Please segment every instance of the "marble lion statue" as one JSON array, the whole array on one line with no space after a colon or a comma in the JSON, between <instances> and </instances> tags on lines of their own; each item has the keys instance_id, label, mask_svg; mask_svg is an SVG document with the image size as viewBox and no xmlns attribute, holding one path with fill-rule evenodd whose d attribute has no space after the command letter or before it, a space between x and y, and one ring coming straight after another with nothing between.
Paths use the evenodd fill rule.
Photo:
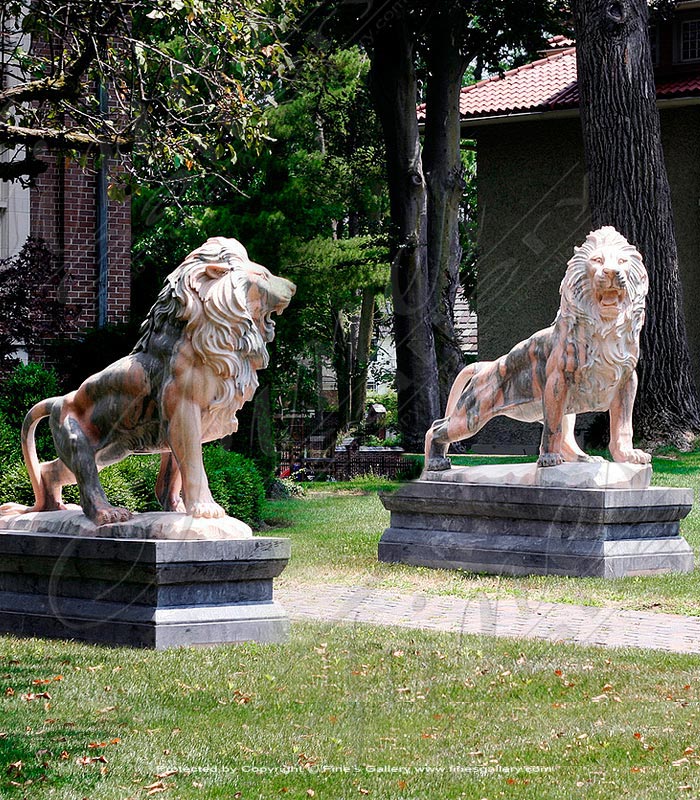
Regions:
<instances>
[{"instance_id":1,"label":"marble lion statue","mask_svg":"<svg viewBox=\"0 0 700 800\"><path fill-rule=\"evenodd\" d=\"M130 354L87 379L76 391L39 402L27 413L22 430L23 454L35 494L34 507L15 506L4 512L64 510L60 493L64 485L78 483L84 514L98 526L130 519L130 511L110 505L99 481L98 470L133 453L161 453L161 463L155 491L163 510L184 512L195 517L225 517L225 511L212 498L202 460L202 443L220 438L237 430L236 412L252 397L258 385L256 371L268 365L267 343L273 340L275 325L270 315L284 311L296 290L293 284L250 261L246 249L236 240L219 237L209 239L170 274L140 330L140 338ZM48 417L58 459L40 465L35 448L35 428L40 420Z\"/></svg>"},{"instance_id":2,"label":"marble lion statue","mask_svg":"<svg viewBox=\"0 0 700 800\"><path fill-rule=\"evenodd\" d=\"M648 279L640 253L612 227L603 227L589 234L582 246L576 247L560 287L561 305L553 325L532 335L496 361L471 364L462 370L451 389L444 418L434 421L426 436L426 470L447 470L451 465L446 455L449 443L472 437L494 416L503 415L520 421L544 423L538 465L546 468L566 462L598 460L581 451L573 435L576 413L610 410L610 452L615 462L650 463L650 455L632 446L632 413L637 387L636 365L639 357L639 336L644 321Z\"/></svg>"}]
</instances>

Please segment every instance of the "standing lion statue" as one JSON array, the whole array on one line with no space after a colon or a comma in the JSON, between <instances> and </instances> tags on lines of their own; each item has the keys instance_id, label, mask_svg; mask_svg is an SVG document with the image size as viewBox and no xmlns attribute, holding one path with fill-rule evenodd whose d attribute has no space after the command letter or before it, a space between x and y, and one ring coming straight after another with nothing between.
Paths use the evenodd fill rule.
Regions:
<instances>
[{"instance_id":1,"label":"standing lion statue","mask_svg":"<svg viewBox=\"0 0 700 800\"><path fill-rule=\"evenodd\" d=\"M541 421L543 428L538 465L545 468L567 462L596 460L579 449L574 436L575 415L582 412L610 410L610 452L615 462L650 463L650 455L632 446L632 413L637 387L636 365L639 357L639 336L644 321L648 279L640 253L611 226L590 233L581 247L576 248L560 287L561 305L553 325L532 335L496 361L470 364L457 376L449 396L445 417L434 422L426 435L426 471L448 470L451 465L446 455L449 443L473 437L491 418L500 415L527 422Z\"/></svg>"},{"instance_id":2,"label":"standing lion statue","mask_svg":"<svg viewBox=\"0 0 700 800\"><path fill-rule=\"evenodd\" d=\"M216 236L194 251L171 273L142 326L139 339L131 353L85 381L75 392L38 402L26 415L22 430L23 453L36 498L33 508L13 506L4 512L64 510L61 495L63 485L78 483L83 513L98 526L130 519L130 511L110 505L98 478L98 470L133 453L161 453L161 463L155 491L163 510L185 512L194 517L225 517L225 511L213 500L203 465L201 443L218 439L237 430L236 412L252 397L258 385L256 371L268 365L267 345L275 336L271 314L284 311L296 290L293 284L250 261L246 249L236 240ZM40 420L48 416L58 459L40 465L35 448L35 428Z\"/></svg>"}]
</instances>

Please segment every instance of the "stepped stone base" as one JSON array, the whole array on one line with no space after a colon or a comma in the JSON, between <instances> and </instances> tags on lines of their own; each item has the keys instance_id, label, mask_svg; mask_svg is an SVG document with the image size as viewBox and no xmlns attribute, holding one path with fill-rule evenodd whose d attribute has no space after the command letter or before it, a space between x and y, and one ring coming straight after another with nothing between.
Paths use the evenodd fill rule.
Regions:
<instances>
[{"instance_id":1,"label":"stepped stone base","mask_svg":"<svg viewBox=\"0 0 700 800\"><path fill-rule=\"evenodd\" d=\"M0 530L0 632L13 635L71 639L95 643L162 649L177 646L249 641L276 642L287 640L289 626L285 610L273 601L273 579L283 571L290 557L289 539L264 537L232 540L179 540L118 539Z\"/></svg>"},{"instance_id":2,"label":"stepped stone base","mask_svg":"<svg viewBox=\"0 0 700 800\"><path fill-rule=\"evenodd\" d=\"M392 494L382 494L382 503L392 513L390 526L380 538L379 561L498 574L551 574L613 578L626 576L693 571L693 552L679 533L679 522L692 510L693 490L657 487L642 489L553 488L549 486L466 484L452 480L420 480L407 485Z\"/></svg>"}]
</instances>

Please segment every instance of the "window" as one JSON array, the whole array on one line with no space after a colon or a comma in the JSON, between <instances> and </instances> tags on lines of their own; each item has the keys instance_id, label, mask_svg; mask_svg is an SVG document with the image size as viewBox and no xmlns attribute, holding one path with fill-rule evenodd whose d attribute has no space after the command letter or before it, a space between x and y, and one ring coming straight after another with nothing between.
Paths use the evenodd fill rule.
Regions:
<instances>
[{"instance_id":1,"label":"window","mask_svg":"<svg viewBox=\"0 0 700 800\"><path fill-rule=\"evenodd\" d=\"M649 28L649 37L650 49L652 64L657 67L659 63L659 28L655 25L651 25Z\"/></svg>"},{"instance_id":2,"label":"window","mask_svg":"<svg viewBox=\"0 0 700 800\"><path fill-rule=\"evenodd\" d=\"M700 60L700 20L691 20L682 22L681 27L680 50L680 61L693 61Z\"/></svg>"}]
</instances>

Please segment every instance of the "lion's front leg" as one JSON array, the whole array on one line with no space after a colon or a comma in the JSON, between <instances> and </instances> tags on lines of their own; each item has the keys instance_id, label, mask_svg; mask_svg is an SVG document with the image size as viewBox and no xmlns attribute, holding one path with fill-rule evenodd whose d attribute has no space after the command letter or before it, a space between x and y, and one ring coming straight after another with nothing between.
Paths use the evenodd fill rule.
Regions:
<instances>
[{"instance_id":1,"label":"lion's front leg","mask_svg":"<svg viewBox=\"0 0 700 800\"><path fill-rule=\"evenodd\" d=\"M651 463L651 455L639 449L633 447L632 413L637 389L637 377L636 372L632 372L630 378L620 386L610 406L610 451L614 461L641 464Z\"/></svg>"},{"instance_id":2,"label":"lion's front leg","mask_svg":"<svg viewBox=\"0 0 700 800\"><path fill-rule=\"evenodd\" d=\"M182 478L182 491L186 513L194 517L209 518L219 518L227 516L225 510L215 502L210 490L202 459L201 424L201 408L197 402L182 396L182 388L172 382L164 393L164 407L169 418L168 433L168 443L177 461Z\"/></svg>"},{"instance_id":3,"label":"lion's front leg","mask_svg":"<svg viewBox=\"0 0 700 800\"><path fill-rule=\"evenodd\" d=\"M553 351L547 365L547 375L543 397L543 430L540 448L540 454L537 463L539 467L545 467L556 466L564 462L563 448L564 444L564 420L568 389L565 372L560 363L563 359Z\"/></svg>"}]
</instances>

